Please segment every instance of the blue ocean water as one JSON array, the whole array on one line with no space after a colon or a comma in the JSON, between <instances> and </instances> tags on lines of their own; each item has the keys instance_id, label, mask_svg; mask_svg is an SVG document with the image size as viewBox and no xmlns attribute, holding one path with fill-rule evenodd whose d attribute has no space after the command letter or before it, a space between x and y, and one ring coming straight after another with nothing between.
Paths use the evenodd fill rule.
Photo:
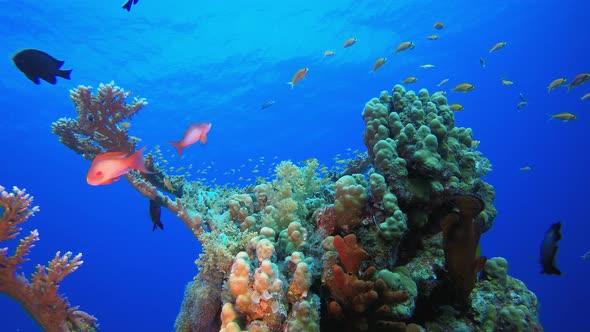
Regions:
<instances>
[{"instance_id":1,"label":"blue ocean water","mask_svg":"<svg viewBox=\"0 0 590 332\"><path fill-rule=\"evenodd\" d=\"M59 143L51 131L51 123L61 117L76 117L67 91L81 84L94 86L111 81L150 102L132 121L131 135L141 137L149 149L159 144L173 166L193 165L193 178L203 177L218 184L229 182L245 185L257 163L265 173L273 162L289 159L297 162L312 157L331 164L333 156L357 149L366 150L361 139L364 125L360 116L364 103L413 74L419 81L405 88L437 90L439 81L449 77L449 87L466 80L477 87L468 94L447 93L449 101L462 103L466 109L456 114L456 125L472 128L483 152L494 166L485 180L495 186L498 215L493 228L481 238L484 256L503 256L510 262L509 274L524 281L541 301L540 318L547 331L574 330L586 325L584 316L588 307L590 262L579 259L590 248L588 218L584 212L590 192L589 160L590 143L584 134L590 120L590 102L579 98L590 91L588 83L568 92L562 88L547 93L546 86L554 79L590 71L587 59L590 31L586 23L590 5L587 1L399 1L303 1L284 3L251 0L198 3L194 1L139 1L130 12L121 9L122 1L2 1L0 5L0 103L2 110L0 125L0 186L26 188L42 210L24 224L23 234L38 228L41 237L23 270L29 274L37 263L45 263L58 251L83 252L85 265L64 280L60 288L74 305L96 316L103 331L171 331L182 300L184 286L198 271L193 263L201 251L200 245L175 215L163 210L164 231L151 232L147 201L123 181L95 188L84 182L89 163ZM65 62L64 68L73 68L71 81L59 79L57 84L34 85L17 70L9 58L23 48L38 48ZM558 262L562 277L541 275L537 259L540 242L550 223L563 222ZM189 122L213 122L208 144L188 148L180 161L166 142L178 140ZM39 331L16 302L0 296L0 331ZM284 83L301 67L309 67L307 77L292 89ZM564 122L549 120L548 114L573 111L579 120ZM416 43L415 49L393 55L396 45L409 39ZM375 74L367 74L380 56L389 59ZM489 55L488 50L499 41L507 41L506 48ZM529 104L518 112L519 93L525 94ZM434 31L431 25L440 19L446 26L442 31ZM353 36L358 42L343 50L342 43ZM277 103L261 111L260 105L271 99ZM323 59L324 50L335 49L335 56ZM431 42L426 36L437 32L441 39ZM515 82L512 86L501 85L502 77ZM488 63L484 70L478 62L483 55ZM436 68L424 69L418 66L431 62ZM530 165L529 173L518 170Z\"/></svg>"}]
</instances>

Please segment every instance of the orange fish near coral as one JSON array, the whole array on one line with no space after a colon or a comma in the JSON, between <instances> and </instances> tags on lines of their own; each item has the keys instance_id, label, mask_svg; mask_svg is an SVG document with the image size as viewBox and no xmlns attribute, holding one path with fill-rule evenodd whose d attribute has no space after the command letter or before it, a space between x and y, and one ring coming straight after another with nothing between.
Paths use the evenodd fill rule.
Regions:
<instances>
[{"instance_id":1,"label":"orange fish near coral","mask_svg":"<svg viewBox=\"0 0 590 332\"><path fill-rule=\"evenodd\" d=\"M97 155L93 160L87 174L87 183L94 186L102 185L106 185L119 180L121 176L127 173L132 169L135 169L143 173L153 173L145 168L142 152L146 149L144 147L130 155L125 152L108 152Z\"/></svg>"},{"instance_id":2,"label":"orange fish near coral","mask_svg":"<svg viewBox=\"0 0 590 332\"><path fill-rule=\"evenodd\" d=\"M207 143L207 134L210 130L212 125L211 123L195 123L190 125L188 129L185 132L181 140L177 142L168 142L177 148L178 153L179 157L182 155L183 149L194 144L200 140L202 144Z\"/></svg>"},{"instance_id":3,"label":"orange fish near coral","mask_svg":"<svg viewBox=\"0 0 590 332\"><path fill-rule=\"evenodd\" d=\"M372 71L369 73L373 73L377 71L387 60L387 58L380 58L375 61Z\"/></svg>"},{"instance_id":4,"label":"orange fish near coral","mask_svg":"<svg viewBox=\"0 0 590 332\"><path fill-rule=\"evenodd\" d=\"M356 43L357 39L355 38L350 38L346 40L343 45L343 48L346 48L351 46Z\"/></svg>"},{"instance_id":5,"label":"orange fish near coral","mask_svg":"<svg viewBox=\"0 0 590 332\"><path fill-rule=\"evenodd\" d=\"M294 75L291 82L287 82L287 84L290 84L292 89L294 86L294 85L304 79L309 69L307 68L302 68L298 70Z\"/></svg>"}]
</instances>

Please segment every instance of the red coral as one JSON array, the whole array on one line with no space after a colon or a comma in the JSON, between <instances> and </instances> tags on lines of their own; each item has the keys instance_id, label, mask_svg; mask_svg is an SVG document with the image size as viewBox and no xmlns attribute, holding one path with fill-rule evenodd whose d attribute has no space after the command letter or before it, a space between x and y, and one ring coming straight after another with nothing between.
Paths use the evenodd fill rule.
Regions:
<instances>
[{"instance_id":1,"label":"red coral","mask_svg":"<svg viewBox=\"0 0 590 332\"><path fill-rule=\"evenodd\" d=\"M339 255L340 260L346 269L347 272L356 274L359 271L361 262L367 257L367 252L360 246L356 242L356 238L355 234L348 234L343 238L338 235L334 237L334 241L333 243Z\"/></svg>"},{"instance_id":2,"label":"red coral","mask_svg":"<svg viewBox=\"0 0 590 332\"><path fill-rule=\"evenodd\" d=\"M38 265L29 282L24 276L15 273L19 265L27 260L26 256L39 238L37 230L33 230L29 235L20 240L19 244L12 256L8 256L8 248L0 248L0 293L4 293L20 303L36 322L46 331L52 332L71 331L95 331L97 327L96 318L82 311L78 311L76 307L71 307L67 299L63 296L57 293L59 286L64 277L73 272L83 263L79 254L72 258L72 253L68 252L62 256L59 251L49 263L47 267ZM7 193L0 185L0 242L12 239L17 236L20 230L19 225L25 221L37 211L38 207L31 207L32 197L15 187L12 193Z\"/></svg>"}]
</instances>

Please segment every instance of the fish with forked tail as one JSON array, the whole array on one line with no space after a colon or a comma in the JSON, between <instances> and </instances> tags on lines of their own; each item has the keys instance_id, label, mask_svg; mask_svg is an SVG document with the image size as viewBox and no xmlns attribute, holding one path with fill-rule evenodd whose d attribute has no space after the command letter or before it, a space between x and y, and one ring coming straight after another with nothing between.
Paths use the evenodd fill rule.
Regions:
<instances>
[{"instance_id":1,"label":"fish with forked tail","mask_svg":"<svg viewBox=\"0 0 590 332\"><path fill-rule=\"evenodd\" d=\"M541 244L540 253L540 263L542 267L541 274L548 274L561 275L561 271L556 267L556 256L558 248L557 244L561 239L561 222L558 222L551 225L547 231L543 240Z\"/></svg>"},{"instance_id":2,"label":"fish with forked tail","mask_svg":"<svg viewBox=\"0 0 590 332\"><path fill-rule=\"evenodd\" d=\"M121 7L127 10L128 11L132 10L131 9L132 4L137 4L139 0L129 0Z\"/></svg>"},{"instance_id":3,"label":"fish with forked tail","mask_svg":"<svg viewBox=\"0 0 590 332\"><path fill-rule=\"evenodd\" d=\"M149 213L153 226L152 231L156 231L156 228L160 228L161 230L165 229L160 219L161 213L161 208L160 204L157 203L156 200L150 200L149 203Z\"/></svg>"},{"instance_id":4,"label":"fish with forked tail","mask_svg":"<svg viewBox=\"0 0 590 332\"><path fill-rule=\"evenodd\" d=\"M18 52L12 57L13 62L20 71L24 73L26 77L36 84L40 84L40 78L51 84L56 84L56 76L58 76L69 80L72 69L66 70L61 70L60 68L65 62L54 58L50 55L42 51L34 49L26 49Z\"/></svg>"}]
</instances>

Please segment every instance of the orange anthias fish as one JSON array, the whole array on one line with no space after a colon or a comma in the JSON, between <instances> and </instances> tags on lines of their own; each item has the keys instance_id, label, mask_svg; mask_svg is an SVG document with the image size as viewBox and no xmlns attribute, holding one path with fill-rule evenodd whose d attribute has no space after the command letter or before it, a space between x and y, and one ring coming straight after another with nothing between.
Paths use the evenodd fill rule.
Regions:
<instances>
[{"instance_id":1,"label":"orange anthias fish","mask_svg":"<svg viewBox=\"0 0 590 332\"><path fill-rule=\"evenodd\" d=\"M121 176L127 173L132 169L135 169L143 173L153 173L145 168L143 161L143 152L146 148L144 147L130 155L125 152L108 152L97 155L92 162L87 174L87 183L94 186L110 184L120 179Z\"/></svg>"},{"instance_id":2,"label":"orange anthias fish","mask_svg":"<svg viewBox=\"0 0 590 332\"><path fill-rule=\"evenodd\" d=\"M301 68L295 73L292 79L292 81L286 83L291 85L291 88L293 88L295 84L296 84L305 78L306 75L309 69L307 68Z\"/></svg>"},{"instance_id":3,"label":"orange anthias fish","mask_svg":"<svg viewBox=\"0 0 590 332\"><path fill-rule=\"evenodd\" d=\"M194 144L200 140L202 144L207 143L207 134L210 130L212 125L211 123L195 123L190 125L188 129L185 132L181 140L177 142L168 142L177 148L178 153L179 157L182 155L183 149Z\"/></svg>"},{"instance_id":4,"label":"orange anthias fish","mask_svg":"<svg viewBox=\"0 0 590 332\"><path fill-rule=\"evenodd\" d=\"M371 72L369 73L373 73L377 71L387 60L387 58L380 58L376 60L374 64Z\"/></svg>"},{"instance_id":5,"label":"orange anthias fish","mask_svg":"<svg viewBox=\"0 0 590 332\"><path fill-rule=\"evenodd\" d=\"M356 43L357 39L355 38L350 38L346 40L343 45L343 48L347 48L347 47L351 46Z\"/></svg>"}]
</instances>

